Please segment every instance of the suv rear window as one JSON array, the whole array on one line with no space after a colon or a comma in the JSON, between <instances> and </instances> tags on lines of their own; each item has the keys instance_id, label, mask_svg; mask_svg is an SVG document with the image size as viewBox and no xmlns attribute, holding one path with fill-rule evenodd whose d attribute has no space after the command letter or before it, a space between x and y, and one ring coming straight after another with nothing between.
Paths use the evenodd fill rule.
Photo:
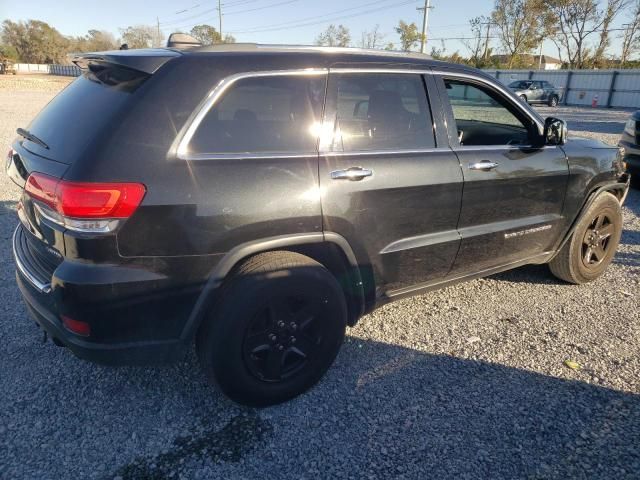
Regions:
<instances>
[{"instance_id":1,"label":"suv rear window","mask_svg":"<svg viewBox=\"0 0 640 480\"><path fill-rule=\"evenodd\" d=\"M113 127L112 120L127 104L132 94L149 76L138 71L112 66L107 67L94 67L70 84L48 104L28 126L27 130L42 140L49 146L48 150L35 143L25 140L23 146L36 154L64 163L72 164L96 138L103 129Z\"/></svg>"},{"instance_id":2,"label":"suv rear window","mask_svg":"<svg viewBox=\"0 0 640 480\"><path fill-rule=\"evenodd\" d=\"M326 76L277 75L279 76L243 78L234 83L208 113L199 126L189 145L189 151L196 154L281 153L313 153L317 152L318 131L317 126L321 116L325 92Z\"/></svg>"}]
</instances>

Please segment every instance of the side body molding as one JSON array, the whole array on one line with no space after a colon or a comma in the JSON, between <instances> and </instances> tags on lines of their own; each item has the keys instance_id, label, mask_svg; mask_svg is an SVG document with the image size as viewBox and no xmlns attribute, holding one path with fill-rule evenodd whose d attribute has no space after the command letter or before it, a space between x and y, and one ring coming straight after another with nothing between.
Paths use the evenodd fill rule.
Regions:
<instances>
[{"instance_id":1,"label":"side body molding","mask_svg":"<svg viewBox=\"0 0 640 480\"><path fill-rule=\"evenodd\" d=\"M346 239L340 235L332 232L316 232L272 237L249 242L236 246L225 255L212 271L183 329L180 339L185 342L193 338L207 310L211 305L216 291L222 284L235 265L243 259L263 252L306 245L328 243L335 244L344 254L350 266L349 273L350 282L356 293L357 307L354 313L357 318L365 313L365 301L363 285L359 267L354 252Z\"/></svg>"}]
</instances>

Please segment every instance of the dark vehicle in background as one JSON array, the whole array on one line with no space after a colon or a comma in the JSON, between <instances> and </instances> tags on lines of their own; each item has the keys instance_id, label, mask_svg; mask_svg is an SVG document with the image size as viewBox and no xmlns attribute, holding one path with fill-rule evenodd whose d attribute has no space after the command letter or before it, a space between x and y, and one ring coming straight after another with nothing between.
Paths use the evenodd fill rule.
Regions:
<instances>
[{"instance_id":1,"label":"dark vehicle in background","mask_svg":"<svg viewBox=\"0 0 640 480\"><path fill-rule=\"evenodd\" d=\"M561 98L561 94L559 90L555 88L552 84L546 81L528 80L513 81L508 87L525 102L531 104L545 104L555 108L559 103Z\"/></svg>"},{"instance_id":2,"label":"dark vehicle in background","mask_svg":"<svg viewBox=\"0 0 640 480\"><path fill-rule=\"evenodd\" d=\"M635 186L640 186L640 111L636 111L627 121L618 146L623 147L624 153L624 159L627 171L631 174L632 181Z\"/></svg>"},{"instance_id":3,"label":"dark vehicle in background","mask_svg":"<svg viewBox=\"0 0 640 480\"><path fill-rule=\"evenodd\" d=\"M84 359L111 364L142 364L179 359L194 344L206 376L237 402L260 406L286 401L314 385L334 362L347 328L376 308L401 298L528 264L548 264L555 276L578 285L601 276L615 253L622 230L621 204L629 187L618 149L587 139L567 139L566 123L555 118L543 119L496 80L473 68L434 61L425 56L355 50L237 44L209 47L117 51L82 55L74 60L85 72L48 104L14 142L7 158L7 175L23 189L13 243L17 282L30 313L55 341Z\"/></svg>"}]
</instances>

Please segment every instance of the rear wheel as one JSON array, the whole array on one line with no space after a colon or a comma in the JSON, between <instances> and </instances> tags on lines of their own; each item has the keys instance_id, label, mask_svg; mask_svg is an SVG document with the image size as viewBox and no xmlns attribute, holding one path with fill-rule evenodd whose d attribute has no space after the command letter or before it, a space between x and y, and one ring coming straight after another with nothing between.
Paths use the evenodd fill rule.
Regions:
<instances>
[{"instance_id":1,"label":"rear wheel","mask_svg":"<svg viewBox=\"0 0 640 480\"><path fill-rule=\"evenodd\" d=\"M519 96L521 100L525 103L529 103L527 101L527 97L525 95L521 95Z\"/></svg>"},{"instance_id":2,"label":"rear wheel","mask_svg":"<svg viewBox=\"0 0 640 480\"><path fill-rule=\"evenodd\" d=\"M217 383L224 393L238 403L253 406L267 406L288 400L302 393L318 382L333 362L343 341L346 327L347 311L343 291L333 275L320 264L305 256L289 252L268 252L251 258L243 263L226 283L220 295L221 300L204 322L197 336L197 350L200 362L209 380Z\"/></svg>"},{"instance_id":3,"label":"rear wheel","mask_svg":"<svg viewBox=\"0 0 640 480\"><path fill-rule=\"evenodd\" d=\"M551 107L557 107L559 103L559 100L557 96L555 95L553 95L549 100L548 105Z\"/></svg>"},{"instance_id":4,"label":"rear wheel","mask_svg":"<svg viewBox=\"0 0 640 480\"><path fill-rule=\"evenodd\" d=\"M557 277L570 283L581 284L595 280L602 275L614 257L622 233L622 217L620 205L616 197L609 193L603 193L594 202L579 222L574 232L569 240L549 265L551 272Z\"/></svg>"}]
</instances>

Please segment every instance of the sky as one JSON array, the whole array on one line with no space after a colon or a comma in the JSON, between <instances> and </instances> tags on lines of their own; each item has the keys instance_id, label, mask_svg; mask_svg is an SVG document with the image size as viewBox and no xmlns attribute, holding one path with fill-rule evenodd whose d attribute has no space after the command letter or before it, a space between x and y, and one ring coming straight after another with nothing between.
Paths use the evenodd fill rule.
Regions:
<instances>
[{"instance_id":1,"label":"sky","mask_svg":"<svg viewBox=\"0 0 640 480\"><path fill-rule=\"evenodd\" d=\"M416 9L424 5L424 0L222 0L223 34L230 33L240 42L300 44L312 44L319 33L332 24L343 24L351 30L352 43L359 43L362 31L371 30L377 23L385 42L399 43L394 28L401 19L422 26L422 13ZM218 27L217 0L111 0L107 1L77 0L0 0L0 19L22 20L35 19L46 21L65 35L82 36L90 29L107 30L119 37L119 30L131 25L143 24L156 26L158 21L165 36L175 31L189 31L193 25L205 23ZM442 39L446 39L444 45L448 54L458 51L463 57L469 54L462 41L455 38L471 36L467 20L480 15L489 15L493 5L493 0L431 0L427 53L433 47L442 48ZM557 57L557 51L552 42L546 41L543 46L543 53ZM615 37L611 51L619 49L620 41ZM626 20L620 17L613 27L620 27ZM499 48L497 40L493 40L496 52Z\"/></svg>"}]
</instances>

